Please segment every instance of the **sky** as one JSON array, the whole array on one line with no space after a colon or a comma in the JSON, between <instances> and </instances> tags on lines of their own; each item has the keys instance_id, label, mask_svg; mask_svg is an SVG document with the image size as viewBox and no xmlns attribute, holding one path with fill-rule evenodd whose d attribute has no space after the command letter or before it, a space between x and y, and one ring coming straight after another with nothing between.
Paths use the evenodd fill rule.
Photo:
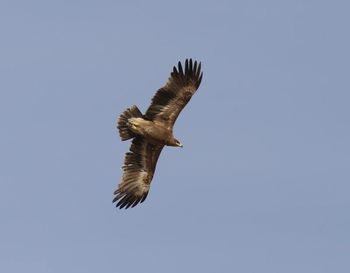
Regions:
<instances>
[{"instance_id":1,"label":"sky","mask_svg":"<svg viewBox=\"0 0 350 273\"><path fill-rule=\"evenodd\" d=\"M277 273L350 272L350 142L350 75L349 1L285 1L106 1L17 1L1 0L0 5L0 167L0 271L8 273L21 272L50 273L143 272L147 273L204 272ZM200 88L177 120L174 130L175 135L184 145L183 149L167 147L162 152L147 200L133 209L119 210L112 203L113 193L121 177L121 166L130 142L121 142L115 127L117 116L134 103L142 110L146 110L155 91L165 83L174 65L187 58L201 61L204 75Z\"/></svg>"}]
</instances>

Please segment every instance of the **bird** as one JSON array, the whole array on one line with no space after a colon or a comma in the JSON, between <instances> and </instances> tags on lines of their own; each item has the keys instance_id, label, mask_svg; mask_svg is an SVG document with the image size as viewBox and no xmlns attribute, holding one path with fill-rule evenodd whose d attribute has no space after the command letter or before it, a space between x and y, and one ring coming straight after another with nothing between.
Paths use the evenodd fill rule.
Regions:
<instances>
[{"instance_id":1,"label":"bird","mask_svg":"<svg viewBox=\"0 0 350 273\"><path fill-rule=\"evenodd\" d=\"M164 146L183 147L182 143L173 136L173 129L175 122L183 108L185 107L201 84L203 73L201 70L201 62L193 61L190 59L185 59L184 68L180 61L173 69L165 85L158 90L153 97L150 105L144 115L135 104L125 110L119 117L117 121L117 128L122 141L132 139L130 148L125 156L122 168L123 172L121 180L117 188L114 192L113 202L119 209L134 207L140 203L144 202L148 195L158 159Z\"/></svg>"}]
</instances>

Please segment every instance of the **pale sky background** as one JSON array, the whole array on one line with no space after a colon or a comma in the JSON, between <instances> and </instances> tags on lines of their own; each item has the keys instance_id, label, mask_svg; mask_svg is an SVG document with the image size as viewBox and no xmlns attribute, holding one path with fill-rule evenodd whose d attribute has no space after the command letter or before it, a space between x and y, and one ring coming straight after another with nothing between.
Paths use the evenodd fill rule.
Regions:
<instances>
[{"instance_id":1,"label":"pale sky background","mask_svg":"<svg viewBox=\"0 0 350 273\"><path fill-rule=\"evenodd\" d=\"M350 1L182 1L1 1L0 5L0 217L0 272L58 273L135 272L151 273L206 272L275 273L350 272L350 79ZM174 134L184 143L184 149L166 148L161 155L149 196L145 202L133 209L119 210L112 205L112 195L121 176L121 164L130 144L121 142L115 128L115 119L128 106L136 104L144 111L155 91L165 83L173 66L188 57L202 61L204 76L201 87L177 121Z\"/></svg>"}]
</instances>

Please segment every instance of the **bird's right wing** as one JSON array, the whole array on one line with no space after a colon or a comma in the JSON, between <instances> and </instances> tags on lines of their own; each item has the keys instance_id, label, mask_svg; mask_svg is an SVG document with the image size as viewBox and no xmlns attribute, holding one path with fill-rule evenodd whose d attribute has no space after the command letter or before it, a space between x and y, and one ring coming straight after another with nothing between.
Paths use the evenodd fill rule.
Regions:
<instances>
[{"instance_id":1,"label":"bird's right wing","mask_svg":"<svg viewBox=\"0 0 350 273\"><path fill-rule=\"evenodd\" d=\"M170 77L165 86L158 90L152 99L151 104L145 113L145 117L150 120L159 122L171 129L172 129L175 122L180 113L197 90L201 82L203 74L201 71L201 63L192 62L192 59L186 59L184 70L180 61L178 64L178 68L174 67Z\"/></svg>"},{"instance_id":2,"label":"bird's right wing","mask_svg":"<svg viewBox=\"0 0 350 273\"><path fill-rule=\"evenodd\" d=\"M126 153L123 167L123 173L122 180L118 186L117 190L114 193L115 196L112 202L117 202L116 207L123 208L135 207L140 202L142 203L147 197L152 179L156 168L157 161L164 145L156 144L151 143L141 136L139 136L133 139L130 151Z\"/></svg>"}]
</instances>

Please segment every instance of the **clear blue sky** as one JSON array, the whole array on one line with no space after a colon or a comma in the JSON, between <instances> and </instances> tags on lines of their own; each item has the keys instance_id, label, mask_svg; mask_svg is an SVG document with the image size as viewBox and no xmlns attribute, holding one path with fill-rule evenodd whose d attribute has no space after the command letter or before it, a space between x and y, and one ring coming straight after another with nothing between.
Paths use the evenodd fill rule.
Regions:
<instances>
[{"instance_id":1,"label":"clear blue sky","mask_svg":"<svg viewBox=\"0 0 350 273\"><path fill-rule=\"evenodd\" d=\"M139 272L151 273L206 272L275 273L350 272L350 143L350 56L349 15L350 5L347 1L14 1L3 0L0 4L0 166L0 272L54 273ZM176 123L175 134L184 145L184 149L166 148L161 155L147 201L132 210L117 210L112 204L112 194L121 176L121 165L129 144L120 141L114 125L117 117L128 105L136 104L144 111L155 91L164 84L174 64L189 57L202 61L204 77L200 88Z\"/></svg>"}]
</instances>

